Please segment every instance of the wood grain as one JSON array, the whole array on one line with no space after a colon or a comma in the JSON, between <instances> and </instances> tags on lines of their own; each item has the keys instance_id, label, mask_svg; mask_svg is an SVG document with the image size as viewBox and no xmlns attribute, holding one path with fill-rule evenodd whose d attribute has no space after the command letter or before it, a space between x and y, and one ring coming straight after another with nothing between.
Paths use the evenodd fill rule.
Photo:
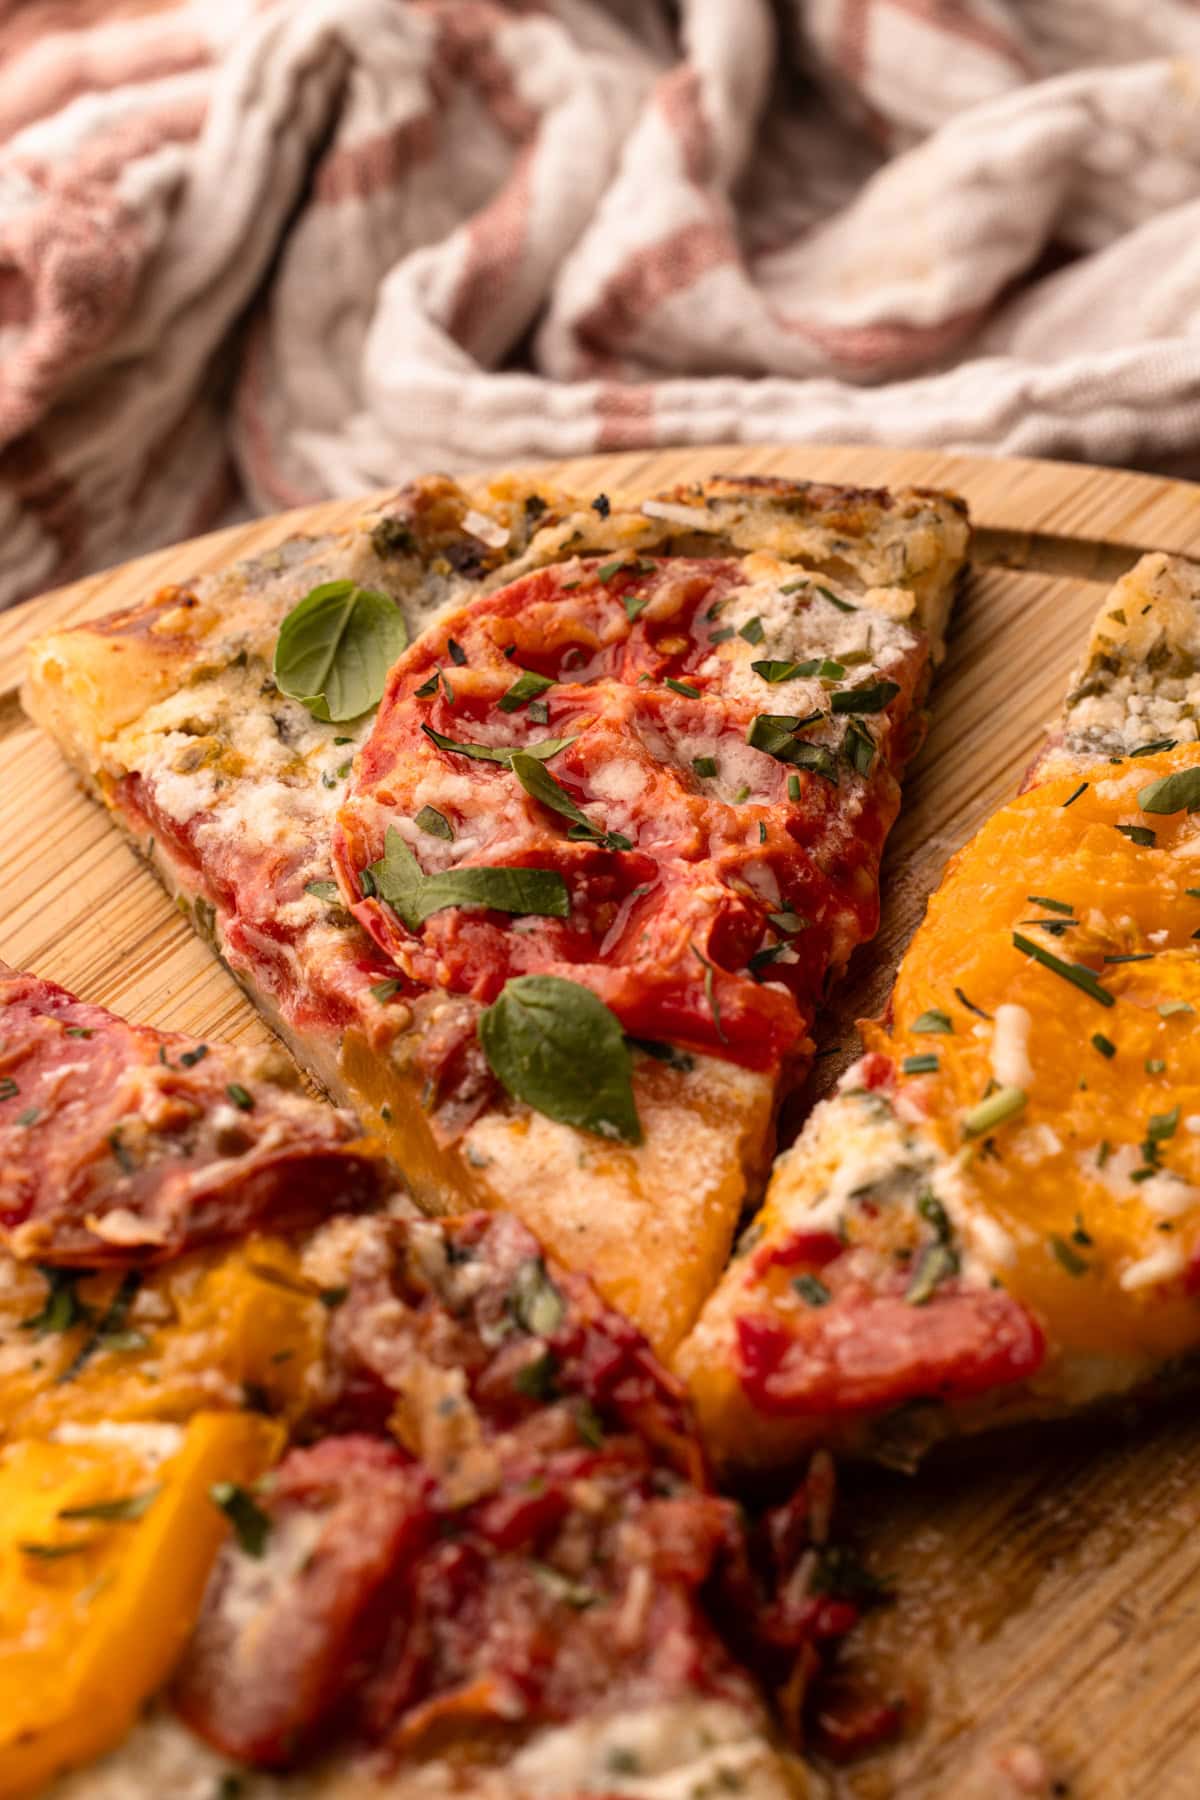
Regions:
<instances>
[{"instance_id":1,"label":"wood grain","mask_svg":"<svg viewBox=\"0 0 1200 1800\"><path fill-rule=\"evenodd\" d=\"M1020 1744L1039 1748L1069 1800L1197 1800L1200 1785L1200 1422L1183 1412L1133 1424L1123 1419L977 1448L911 1478L864 1470L847 1478L844 1515L896 1592L896 1603L870 1620L862 1642L898 1686L928 1694L922 1723L898 1746L830 1778L843 1800L953 1800L1019 1793L998 1772L997 1758ZM823 1085L854 1048L853 1018L877 1009L946 858L1013 789L1059 699L1103 589L1147 547L1200 553L1200 487L1135 474L920 451L731 448L589 458L541 471L584 492L656 487L718 471L771 472L869 485L911 482L952 487L966 495L979 528L976 567L960 604L934 697L934 722L886 858L884 923L824 1024ZM7 754L1 804L0 954L138 1019L234 1040L265 1039L266 1029L95 807L80 795L52 746L22 718L16 696L23 646L38 630L127 604L152 588L260 551L293 531L323 529L355 516L362 503L353 500L241 525L111 570L0 616L0 732Z\"/></svg>"}]
</instances>

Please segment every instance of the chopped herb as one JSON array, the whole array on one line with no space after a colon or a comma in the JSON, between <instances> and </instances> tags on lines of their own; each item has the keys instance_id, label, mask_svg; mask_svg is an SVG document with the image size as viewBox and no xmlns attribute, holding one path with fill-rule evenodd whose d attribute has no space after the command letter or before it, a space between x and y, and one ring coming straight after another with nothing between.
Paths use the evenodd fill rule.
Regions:
<instances>
[{"instance_id":1,"label":"chopped herb","mask_svg":"<svg viewBox=\"0 0 1200 1800\"><path fill-rule=\"evenodd\" d=\"M709 644L714 646L726 642L736 635L735 627L730 626L721 628L711 633L708 640Z\"/></svg>"},{"instance_id":2,"label":"chopped herb","mask_svg":"<svg viewBox=\"0 0 1200 1800\"><path fill-rule=\"evenodd\" d=\"M28 1107L18 1116L16 1122L18 1126L28 1127L34 1124L41 1115L39 1107Z\"/></svg>"},{"instance_id":3,"label":"chopped herb","mask_svg":"<svg viewBox=\"0 0 1200 1800\"><path fill-rule=\"evenodd\" d=\"M767 913L768 920L775 929L785 935L793 935L810 927L811 920L790 910L782 910L778 912Z\"/></svg>"},{"instance_id":4,"label":"chopped herb","mask_svg":"<svg viewBox=\"0 0 1200 1800\"><path fill-rule=\"evenodd\" d=\"M1155 753L1168 751L1176 747L1177 740L1167 739L1161 739L1141 745L1129 752L1131 758L1145 757Z\"/></svg>"},{"instance_id":5,"label":"chopped herb","mask_svg":"<svg viewBox=\"0 0 1200 1800\"><path fill-rule=\"evenodd\" d=\"M759 979L758 973L759 969L775 962L784 952L786 945L782 943L777 944L756 951L748 959L747 968L755 979Z\"/></svg>"},{"instance_id":6,"label":"chopped herb","mask_svg":"<svg viewBox=\"0 0 1200 1800\"><path fill-rule=\"evenodd\" d=\"M693 759L692 767L700 778L712 778L717 776L718 770L716 759L710 756L704 756Z\"/></svg>"},{"instance_id":7,"label":"chopped herb","mask_svg":"<svg viewBox=\"0 0 1200 1800\"><path fill-rule=\"evenodd\" d=\"M843 752L850 765L861 775L865 776L869 774L874 760L876 749L875 743L871 736L855 719L850 719L841 745Z\"/></svg>"},{"instance_id":8,"label":"chopped herb","mask_svg":"<svg viewBox=\"0 0 1200 1800\"><path fill-rule=\"evenodd\" d=\"M550 1336L558 1329L566 1315L566 1306L560 1293L547 1274L544 1262L539 1257L527 1260L517 1268L508 1297L509 1310L522 1329L535 1336Z\"/></svg>"},{"instance_id":9,"label":"chopped herb","mask_svg":"<svg viewBox=\"0 0 1200 1800\"><path fill-rule=\"evenodd\" d=\"M1111 1040L1102 1034L1098 1032L1091 1036L1091 1042L1097 1051L1105 1057L1110 1059L1116 1055L1116 1047Z\"/></svg>"},{"instance_id":10,"label":"chopped herb","mask_svg":"<svg viewBox=\"0 0 1200 1800\"><path fill-rule=\"evenodd\" d=\"M1165 1060L1156 1058L1146 1058L1144 1064L1145 1072L1152 1075L1158 1075L1164 1073L1166 1068Z\"/></svg>"},{"instance_id":11,"label":"chopped herb","mask_svg":"<svg viewBox=\"0 0 1200 1800\"><path fill-rule=\"evenodd\" d=\"M749 644L756 646L762 643L765 635L760 616L755 615L740 628L738 635Z\"/></svg>"},{"instance_id":12,"label":"chopped herb","mask_svg":"<svg viewBox=\"0 0 1200 1800\"><path fill-rule=\"evenodd\" d=\"M837 784L837 767L832 753L826 746L803 743L791 735L797 730L817 721L822 715L816 714L804 719L791 715L760 714L754 718L745 736L748 744L780 761L810 770Z\"/></svg>"},{"instance_id":13,"label":"chopped herb","mask_svg":"<svg viewBox=\"0 0 1200 1800\"><path fill-rule=\"evenodd\" d=\"M60 1509L56 1517L63 1520L95 1520L109 1522L133 1522L143 1517L161 1490L161 1485L156 1485L138 1493L110 1500Z\"/></svg>"},{"instance_id":14,"label":"chopped herb","mask_svg":"<svg viewBox=\"0 0 1200 1800\"><path fill-rule=\"evenodd\" d=\"M432 696L437 690L439 679L439 671L435 669L434 673L420 686L414 690L414 697L424 698Z\"/></svg>"},{"instance_id":15,"label":"chopped herb","mask_svg":"<svg viewBox=\"0 0 1200 1800\"><path fill-rule=\"evenodd\" d=\"M549 707L545 699L537 698L530 702L527 711L527 717L533 722L539 725L549 725Z\"/></svg>"},{"instance_id":16,"label":"chopped herb","mask_svg":"<svg viewBox=\"0 0 1200 1800\"><path fill-rule=\"evenodd\" d=\"M1102 1169L1111 1155L1112 1151L1111 1144L1106 1140L1102 1140L1097 1150L1097 1166Z\"/></svg>"},{"instance_id":17,"label":"chopped herb","mask_svg":"<svg viewBox=\"0 0 1200 1800\"><path fill-rule=\"evenodd\" d=\"M123 1174L130 1175L136 1172L138 1166L136 1160L125 1145L121 1135L121 1127L117 1126L107 1135L106 1142L114 1158Z\"/></svg>"},{"instance_id":18,"label":"chopped herb","mask_svg":"<svg viewBox=\"0 0 1200 1800\"><path fill-rule=\"evenodd\" d=\"M1183 891L1189 897L1200 898L1200 888L1188 888Z\"/></svg>"},{"instance_id":19,"label":"chopped herb","mask_svg":"<svg viewBox=\"0 0 1200 1800\"><path fill-rule=\"evenodd\" d=\"M964 1133L969 1136L980 1136L1022 1111L1027 1102L1027 1094L1020 1087L1009 1086L998 1089L963 1115L962 1122Z\"/></svg>"},{"instance_id":20,"label":"chopped herb","mask_svg":"<svg viewBox=\"0 0 1200 1800\"><path fill-rule=\"evenodd\" d=\"M694 1057L670 1044L630 1036L627 1040L630 1048L666 1064L673 1069L681 1073L691 1073L695 1068Z\"/></svg>"},{"instance_id":21,"label":"chopped herb","mask_svg":"<svg viewBox=\"0 0 1200 1800\"><path fill-rule=\"evenodd\" d=\"M768 840L768 832L765 820L760 820L758 826L759 838L760 844L765 844Z\"/></svg>"},{"instance_id":22,"label":"chopped herb","mask_svg":"<svg viewBox=\"0 0 1200 1800\"><path fill-rule=\"evenodd\" d=\"M603 492L596 496L591 505L601 518L607 518L611 511L611 504L608 498Z\"/></svg>"},{"instance_id":23,"label":"chopped herb","mask_svg":"<svg viewBox=\"0 0 1200 1800\"><path fill-rule=\"evenodd\" d=\"M374 877L371 872L370 868L363 868L357 873L362 896L368 898L377 897L377 889Z\"/></svg>"},{"instance_id":24,"label":"chopped herb","mask_svg":"<svg viewBox=\"0 0 1200 1800\"><path fill-rule=\"evenodd\" d=\"M15 1097L19 1094L19 1087L16 1081L11 1077L6 1076L0 1079L0 1101L5 1101Z\"/></svg>"},{"instance_id":25,"label":"chopped herb","mask_svg":"<svg viewBox=\"0 0 1200 1800\"><path fill-rule=\"evenodd\" d=\"M597 579L602 582L606 582L616 574L627 569L632 572L633 565L622 558L618 558L599 567L596 572Z\"/></svg>"},{"instance_id":26,"label":"chopped herb","mask_svg":"<svg viewBox=\"0 0 1200 1800\"><path fill-rule=\"evenodd\" d=\"M182 1067L193 1067L205 1058L209 1053L207 1045L202 1043L196 1046L190 1051L182 1053L179 1060Z\"/></svg>"},{"instance_id":27,"label":"chopped herb","mask_svg":"<svg viewBox=\"0 0 1200 1800\"><path fill-rule=\"evenodd\" d=\"M794 1279L791 1287L809 1307L821 1307L827 1305L832 1297L829 1289L815 1274L805 1273Z\"/></svg>"},{"instance_id":28,"label":"chopped herb","mask_svg":"<svg viewBox=\"0 0 1200 1800\"><path fill-rule=\"evenodd\" d=\"M1114 828L1136 845L1143 847L1154 847L1156 843L1156 833L1152 829L1135 825L1118 825Z\"/></svg>"},{"instance_id":29,"label":"chopped herb","mask_svg":"<svg viewBox=\"0 0 1200 1800\"><path fill-rule=\"evenodd\" d=\"M1137 799L1140 810L1154 814L1172 814L1184 811L1193 812L1200 808L1200 766L1191 766L1171 773L1149 784L1138 792Z\"/></svg>"},{"instance_id":30,"label":"chopped herb","mask_svg":"<svg viewBox=\"0 0 1200 1800\"><path fill-rule=\"evenodd\" d=\"M787 796L789 801L794 803L800 800L801 786L798 774L792 773L787 776Z\"/></svg>"},{"instance_id":31,"label":"chopped herb","mask_svg":"<svg viewBox=\"0 0 1200 1800\"><path fill-rule=\"evenodd\" d=\"M1133 963L1148 960L1153 960L1154 952L1132 953L1113 955L1106 954L1102 960L1107 964L1116 964Z\"/></svg>"},{"instance_id":32,"label":"chopped herb","mask_svg":"<svg viewBox=\"0 0 1200 1800\"><path fill-rule=\"evenodd\" d=\"M907 1075L911 1075L936 1072L940 1066L938 1054L932 1052L911 1055L903 1059L902 1066L902 1072Z\"/></svg>"},{"instance_id":33,"label":"chopped herb","mask_svg":"<svg viewBox=\"0 0 1200 1800\"><path fill-rule=\"evenodd\" d=\"M32 1331L39 1337L52 1333L60 1333L89 1322L94 1315L92 1309L79 1298L75 1285L87 1275L87 1271L51 1267L39 1265L39 1272L47 1283L47 1293L42 1307L37 1313L19 1322L20 1329Z\"/></svg>"},{"instance_id":34,"label":"chopped herb","mask_svg":"<svg viewBox=\"0 0 1200 1800\"><path fill-rule=\"evenodd\" d=\"M950 1243L953 1237L953 1231L949 1217L943 1205L931 1191L926 1189L919 1196L916 1203L916 1209L919 1215L933 1226L938 1241L942 1243Z\"/></svg>"},{"instance_id":35,"label":"chopped herb","mask_svg":"<svg viewBox=\"0 0 1200 1800\"><path fill-rule=\"evenodd\" d=\"M439 674L444 696L448 704L452 706L456 705L456 694L450 679L444 670L439 669Z\"/></svg>"},{"instance_id":36,"label":"chopped herb","mask_svg":"<svg viewBox=\"0 0 1200 1800\"><path fill-rule=\"evenodd\" d=\"M623 596L622 603L628 620L631 624L639 617L649 603L648 597L634 593L628 593Z\"/></svg>"},{"instance_id":37,"label":"chopped herb","mask_svg":"<svg viewBox=\"0 0 1200 1800\"><path fill-rule=\"evenodd\" d=\"M430 805L425 805L416 816L414 822L417 828L429 835L447 841L454 841L454 831L445 815Z\"/></svg>"},{"instance_id":38,"label":"chopped herb","mask_svg":"<svg viewBox=\"0 0 1200 1800\"><path fill-rule=\"evenodd\" d=\"M384 1004L391 1000L400 991L402 983L399 979L391 978L372 984L369 990L373 998L380 1004Z\"/></svg>"},{"instance_id":39,"label":"chopped herb","mask_svg":"<svg viewBox=\"0 0 1200 1800\"><path fill-rule=\"evenodd\" d=\"M353 742L353 737L342 735L335 735L332 741L335 746L343 746Z\"/></svg>"},{"instance_id":40,"label":"chopped herb","mask_svg":"<svg viewBox=\"0 0 1200 1800\"><path fill-rule=\"evenodd\" d=\"M1063 803L1063 810L1072 805L1087 789L1089 784L1084 781Z\"/></svg>"},{"instance_id":41,"label":"chopped herb","mask_svg":"<svg viewBox=\"0 0 1200 1800\"><path fill-rule=\"evenodd\" d=\"M350 1291L348 1285L341 1285L319 1289L316 1296L320 1304L328 1310L333 1311L340 1307L347 1299Z\"/></svg>"},{"instance_id":42,"label":"chopped herb","mask_svg":"<svg viewBox=\"0 0 1200 1800\"><path fill-rule=\"evenodd\" d=\"M336 901L340 895L336 882L329 880L313 880L305 884L305 892L319 899L327 902Z\"/></svg>"},{"instance_id":43,"label":"chopped herb","mask_svg":"<svg viewBox=\"0 0 1200 1800\"><path fill-rule=\"evenodd\" d=\"M244 1486L230 1482L219 1482L211 1485L208 1491L211 1502L224 1513L233 1528L241 1552L258 1560L263 1556L271 1526L270 1518Z\"/></svg>"},{"instance_id":44,"label":"chopped herb","mask_svg":"<svg viewBox=\"0 0 1200 1800\"><path fill-rule=\"evenodd\" d=\"M1073 915L1074 911L1073 904L1064 902L1045 896L1031 895L1025 896L1030 903L1038 905L1057 913L1069 916Z\"/></svg>"},{"instance_id":45,"label":"chopped herb","mask_svg":"<svg viewBox=\"0 0 1200 1800\"><path fill-rule=\"evenodd\" d=\"M577 1611L585 1610L595 1604L601 1598L596 1590L566 1576L552 1566L534 1561L533 1566L535 1575L550 1598L564 1603Z\"/></svg>"},{"instance_id":46,"label":"chopped herb","mask_svg":"<svg viewBox=\"0 0 1200 1800\"><path fill-rule=\"evenodd\" d=\"M664 681L666 686L681 696L689 698L700 698L700 690L685 682L667 676Z\"/></svg>"},{"instance_id":47,"label":"chopped herb","mask_svg":"<svg viewBox=\"0 0 1200 1800\"><path fill-rule=\"evenodd\" d=\"M585 1396L576 1403L573 1416L577 1431L581 1441L588 1447L594 1449L601 1449L605 1441L605 1432L603 1422L594 1405Z\"/></svg>"},{"instance_id":48,"label":"chopped herb","mask_svg":"<svg viewBox=\"0 0 1200 1800\"><path fill-rule=\"evenodd\" d=\"M920 1015L910 1028L911 1032L916 1034L953 1033L953 1023L948 1014L939 1009L930 1009Z\"/></svg>"},{"instance_id":49,"label":"chopped herb","mask_svg":"<svg viewBox=\"0 0 1200 1800\"><path fill-rule=\"evenodd\" d=\"M144 1347L146 1341L140 1333L126 1331L127 1317L142 1283L142 1273L135 1269L125 1271L109 1304L100 1318L93 1333L85 1339L68 1365L56 1376L55 1385L64 1385L74 1380L82 1369L98 1351L120 1352ZM88 1323L93 1315L88 1313Z\"/></svg>"},{"instance_id":50,"label":"chopped herb","mask_svg":"<svg viewBox=\"0 0 1200 1800\"><path fill-rule=\"evenodd\" d=\"M1094 1241L1092 1237L1085 1229L1081 1214L1077 1212L1075 1216L1075 1224L1071 1235L1072 1241L1086 1247L1092 1246Z\"/></svg>"},{"instance_id":51,"label":"chopped herb","mask_svg":"<svg viewBox=\"0 0 1200 1800\"><path fill-rule=\"evenodd\" d=\"M253 1110L255 1105L254 1099L245 1087L237 1083L232 1083L227 1085L226 1091L229 1098L238 1109L247 1112Z\"/></svg>"},{"instance_id":52,"label":"chopped herb","mask_svg":"<svg viewBox=\"0 0 1200 1800\"><path fill-rule=\"evenodd\" d=\"M512 714L556 684L552 679L528 670L523 670L515 681L497 703L500 711Z\"/></svg>"},{"instance_id":53,"label":"chopped herb","mask_svg":"<svg viewBox=\"0 0 1200 1800\"><path fill-rule=\"evenodd\" d=\"M723 1044L728 1042L722 1024L718 1001L716 996L713 965L699 950L693 942L690 946L693 954L704 968L704 983L706 999L712 1016L717 1037Z\"/></svg>"},{"instance_id":54,"label":"chopped herb","mask_svg":"<svg viewBox=\"0 0 1200 1800\"><path fill-rule=\"evenodd\" d=\"M94 1034L94 1030L90 1028L76 1027L67 1027L65 1035L69 1037L83 1039L90 1039Z\"/></svg>"},{"instance_id":55,"label":"chopped herb","mask_svg":"<svg viewBox=\"0 0 1200 1800\"><path fill-rule=\"evenodd\" d=\"M1079 1277L1087 1273L1090 1266L1064 1238L1057 1234L1050 1234L1048 1241L1051 1250L1055 1258L1067 1273L1073 1277Z\"/></svg>"},{"instance_id":56,"label":"chopped herb","mask_svg":"<svg viewBox=\"0 0 1200 1800\"><path fill-rule=\"evenodd\" d=\"M480 760L509 765L514 754L520 754L544 761L555 755L574 740L570 738L550 739L524 746L491 746L454 740L435 731L427 725L422 725L421 731L442 750Z\"/></svg>"},{"instance_id":57,"label":"chopped herb","mask_svg":"<svg viewBox=\"0 0 1200 1800\"><path fill-rule=\"evenodd\" d=\"M958 1001L971 1012L984 1020L992 1020L992 1015L971 1001L965 994L961 988L956 986L953 990Z\"/></svg>"},{"instance_id":58,"label":"chopped herb","mask_svg":"<svg viewBox=\"0 0 1200 1800\"><path fill-rule=\"evenodd\" d=\"M905 1293L905 1301L913 1307L927 1304L941 1282L956 1273L959 1265L957 1253L948 1244L937 1242L926 1246L921 1252L911 1281Z\"/></svg>"},{"instance_id":59,"label":"chopped herb","mask_svg":"<svg viewBox=\"0 0 1200 1800\"><path fill-rule=\"evenodd\" d=\"M831 705L834 714L875 714L883 711L900 691L899 685L886 679L849 690L842 690L832 694Z\"/></svg>"},{"instance_id":60,"label":"chopped herb","mask_svg":"<svg viewBox=\"0 0 1200 1800\"><path fill-rule=\"evenodd\" d=\"M82 1552L92 1547L95 1539L86 1539L70 1543L52 1544L20 1541L17 1546L21 1553L42 1560L54 1560Z\"/></svg>"},{"instance_id":61,"label":"chopped herb","mask_svg":"<svg viewBox=\"0 0 1200 1800\"><path fill-rule=\"evenodd\" d=\"M528 1398L544 1401L554 1398L556 1394L556 1378L558 1370L558 1360L552 1351L546 1350L518 1369L513 1378L513 1385L517 1392Z\"/></svg>"},{"instance_id":62,"label":"chopped herb","mask_svg":"<svg viewBox=\"0 0 1200 1800\"><path fill-rule=\"evenodd\" d=\"M465 652L459 644L451 637L447 642L447 650L452 661L458 666L465 666L468 660Z\"/></svg>"},{"instance_id":63,"label":"chopped herb","mask_svg":"<svg viewBox=\"0 0 1200 1800\"><path fill-rule=\"evenodd\" d=\"M1098 1003L1110 1007L1115 1004L1114 996L1102 986L1094 972L1083 965L1066 962L1019 933L1013 932L1012 939L1014 946L1023 953L1032 957L1048 969L1074 985Z\"/></svg>"}]
</instances>

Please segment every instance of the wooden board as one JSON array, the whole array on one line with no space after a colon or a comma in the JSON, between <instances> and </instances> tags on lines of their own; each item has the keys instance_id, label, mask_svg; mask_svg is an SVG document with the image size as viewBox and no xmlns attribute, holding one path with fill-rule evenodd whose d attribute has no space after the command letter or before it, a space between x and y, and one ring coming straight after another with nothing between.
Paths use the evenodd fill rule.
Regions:
<instances>
[{"instance_id":1,"label":"wooden board","mask_svg":"<svg viewBox=\"0 0 1200 1800\"><path fill-rule=\"evenodd\" d=\"M1052 1431L980 1450L910 1478L864 1470L847 1479L844 1513L899 1598L867 1631L927 1693L925 1721L902 1744L831 1778L844 1800L1015 1795L995 1760L1013 1747L1036 1746L1072 1800L1196 1800L1200 1781L1200 1427L1184 1406L1178 1418ZM676 451L583 459L542 470L551 479L586 492L652 488L718 471L769 472L863 484L916 482L954 487L968 498L979 532L975 570L951 627L950 651L935 688L933 730L907 785L906 806L887 853L883 928L823 1028L826 1045L854 1050L853 1017L877 1009L947 855L1011 792L1056 707L1103 590L1147 547L1200 553L1200 488L1163 479L1012 459L991 460L931 452L809 448ZM78 793L53 747L22 718L16 692L24 643L49 626L124 605L154 588L262 550L294 530L324 530L353 518L361 503L338 502L231 529L140 559L0 616L0 730L6 754L0 805L0 955L139 1020L244 1041L268 1035L231 979L209 956L100 812ZM822 1062L825 1084L842 1058Z\"/></svg>"}]
</instances>

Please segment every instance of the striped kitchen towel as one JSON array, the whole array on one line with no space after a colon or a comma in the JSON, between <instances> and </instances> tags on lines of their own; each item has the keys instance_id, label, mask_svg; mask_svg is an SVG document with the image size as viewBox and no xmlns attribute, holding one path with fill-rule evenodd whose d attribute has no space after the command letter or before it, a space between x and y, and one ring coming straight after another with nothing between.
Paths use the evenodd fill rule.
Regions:
<instances>
[{"instance_id":1,"label":"striped kitchen towel","mask_svg":"<svg viewBox=\"0 0 1200 1800\"><path fill-rule=\"evenodd\" d=\"M1200 7L1178 0L413 0L0 0L0 603L208 526L237 504L264 511L398 481L413 472L669 443L806 440L920 443L1200 468Z\"/></svg>"}]
</instances>

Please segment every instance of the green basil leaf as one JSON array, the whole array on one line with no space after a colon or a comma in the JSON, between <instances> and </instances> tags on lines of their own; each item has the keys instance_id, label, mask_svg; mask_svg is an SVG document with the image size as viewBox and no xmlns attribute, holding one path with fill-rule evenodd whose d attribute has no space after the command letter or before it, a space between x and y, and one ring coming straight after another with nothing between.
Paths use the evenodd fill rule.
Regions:
<instances>
[{"instance_id":1,"label":"green basil leaf","mask_svg":"<svg viewBox=\"0 0 1200 1800\"><path fill-rule=\"evenodd\" d=\"M427 805L422 807L416 816L414 822L418 828L427 834L448 841L454 841L454 831L444 814L431 806Z\"/></svg>"},{"instance_id":2,"label":"green basil leaf","mask_svg":"<svg viewBox=\"0 0 1200 1800\"><path fill-rule=\"evenodd\" d=\"M490 1067L509 1093L551 1119L611 1139L640 1144L642 1136L631 1083L631 1058L618 1019L590 989L567 979L547 974L510 978L496 1001L481 1014L478 1027L480 1041Z\"/></svg>"},{"instance_id":3,"label":"green basil leaf","mask_svg":"<svg viewBox=\"0 0 1200 1800\"><path fill-rule=\"evenodd\" d=\"M391 666L408 645L408 633L403 613L388 595L346 580L323 583L309 592L283 619L275 649L274 676L280 691L304 705L318 720L333 721L357 718L379 703Z\"/></svg>"},{"instance_id":4,"label":"green basil leaf","mask_svg":"<svg viewBox=\"0 0 1200 1800\"><path fill-rule=\"evenodd\" d=\"M547 740L519 747L513 746L490 746L454 740L436 731L428 725L422 725L421 730L440 749L479 760L510 764L512 756L517 753L542 761L546 761L575 740L571 737Z\"/></svg>"},{"instance_id":5,"label":"green basil leaf","mask_svg":"<svg viewBox=\"0 0 1200 1800\"><path fill-rule=\"evenodd\" d=\"M389 903L409 930L415 930L432 914L453 906L484 907L513 914L567 917L569 913L569 893L563 877L555 871L514 867L467 866L426 876L410 848L393 826L386 833L384 857L369 867L377 895Z\"/></svg>"},{"instance_id":6,"label":"green basil leaf","mask_svg":"<svg viewBox=\"0 0 1200 1800\"><path fill-rule=\"evenodd\" d=\"M129 1522L136 1521L143 1517L161 1490L161 1485L156 1485L137 1493L109 1500L60 1509L57 1516L64 1520L95 1520L107 1522Z\"/></svg>"},{"instance_id":7,"label":"green basil leaf","mask_svg":"<svg viewBox=\"0 0 1200 1800\"><path fill-rule=\"evenodd\" d=\"M1192 766L1175 772L1151 783L1140 791L1137 797L1140 810L1154 814L1171 814L1183 811L1191 812L1200 809L1200 766Z\"/></svg>"},{"instance_id":8,"label":"green basil leaf","mask_svg":"<svg viewBox=\"0 0 1200 1800\"><path fill-rule=\"evenodd\" d=\"M511 766L522 786L533 798L572 821L568 837L593 841L601 847L617 850L633 849L632 841L622 834L606 831L594 824L571 799L561 785L540 762L523 752L513 752Z\"/></svg>"},{"instance_id":9,"label":"green basil leaf","mask_svg":"<svg viewBox=\"0 0 1200 1800\"><path fill-rule=\"evenodd\" d=\"M555 684L553 679L541 675L533 671L523 670L515 681L498 702L499 710L506 713L515 712Z\"/></svg>"}]
</instances>

